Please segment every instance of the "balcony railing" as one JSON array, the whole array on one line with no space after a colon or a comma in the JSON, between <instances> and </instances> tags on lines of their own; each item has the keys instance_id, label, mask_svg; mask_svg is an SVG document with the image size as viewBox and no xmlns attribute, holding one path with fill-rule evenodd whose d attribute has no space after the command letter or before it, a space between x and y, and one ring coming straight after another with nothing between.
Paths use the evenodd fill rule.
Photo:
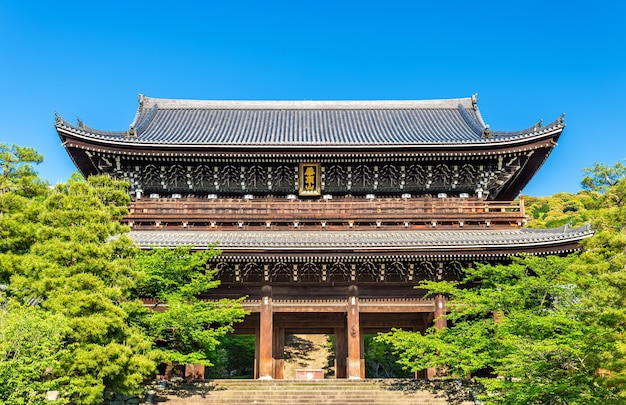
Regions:
<instances>
[{"instance_id":1,"label":"balcony railing","mask_svg":"<svg viewBox=\"0 0 626 405\"><path fill-rule=\"evenodd\" d=\"M197 228L259 227L273 229L277 227L289 226L295 228L306 225L316 225L322 228L366 226L383 227L451 227L472 227L521 226L525 221L523 200L502 202L465 198L378 198L348 197L308 200L271 197L254 199L236 198L220 198L210 199L194 197L185 198L147 198L134 201L129 205L130 212L126 220L132 226L138 228L170 227Z\"/></svg>"}]
</instances>

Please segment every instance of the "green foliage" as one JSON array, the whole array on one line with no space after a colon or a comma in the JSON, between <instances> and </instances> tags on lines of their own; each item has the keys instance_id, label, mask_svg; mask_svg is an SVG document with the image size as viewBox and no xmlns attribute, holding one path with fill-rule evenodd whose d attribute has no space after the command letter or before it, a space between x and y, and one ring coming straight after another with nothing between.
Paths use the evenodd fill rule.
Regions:
<instances>
[{"instance_id":1,"label":"green foliage","mask_svg":"<svg viewBox=\"0 0 626 405\"><path fill-rule=\"evenodd\" d=\"M43 156L37 152L33 148L14 145L10 146L0 142L0 165L1 169L0 178L0 195L12 191L24 196L31 197L43 193L47 185L39 179L36 172L31 164L40 164L43 160Z\"/></svg>"},{"instance_id":2,"label":"green foliage","mask_svg":"<svg viewBox=\"0 0 626 405\"><path fill-rule=\"evenodd\" d=\"M365 371L367 378L408 378L413 377L413 373L402 368L398 361L398 357L394 355L392 346L386 342L375 339L376 335L365 335L364 340L364 351L365 363L367 367Z\"/></svg>"},{"instance_id":3,"label":"green foliage","mask_svg":"<svg viewBox=\"0 0 626 405\"><path fill-rule=\"evenodd\" d=\"M589 292L574 283L577 277L572 265L578 260L577 256L544 258L529 256L514 259L513 264L495 266L480 264L468 270L466 281L475 287L460 288L450 294L448 319L452 326L440 332L432 328L425 335L402 331L395 331L379 338L389 343L401 354L401 364L415 371L429 367L445 370L452 376L474 375L486 387L485 403L528 404L589 404L600 398L604 401L620 398L620 393L599 384L597 370L606 366L605 353L616 349L614 342L619 335L612 325L590 322Z\"/></svg>"},{"instance_id":4,"label":"green foliage","mask_svg":"<svg viewBox=\"0 0 626 405\"><path fill-rule=\"evenodd\" d=\"M213 365L208 371L210 378L252 378L254 373L255 339L255 335L247 335L229 334L218 338L220 344L210 358L210 360Z\"/></svg>"},{"instance_id":5,"label":"green foliage","mask_svg":"<svg viewBox=\"0 0 626 405\"><path fill-rule=\"evenodd\" d=\"M8 285L7 294L17 301L36 303L46 316L63 318L62 342L64 350L58 350L58 356L43 369L50 367L53 380L61 395L61 400L81 404L90 404L102 400L104 392L134 393L140 391L139 382L156 367L151 341L144 338L139 329L130 325L127 313L119 303L123 300L139 275L132 263L136 251L130 239L123 235L128 229L118 222L125 213L129 198L126 190L127 184L104 177L94 177L87 180L76 178L38 195L28 198L16 191L9 191L0 196L3 214L0 218L0 233L3 237L0 243L0 282ZM33 395L42 395L36 385L16 387L15 392L26 390Z\"/></svg>"},{"instance_id":6,"label":"green foliage","mask_svg":"<svg viewBox=\"0 0 626 405\"><path fill-rule=\"evenodd\" d=\"M206 264L209 259L219 253L213 248L192 253L190 246L171 249L154 249L141 252L137 258L137 266L145 273L136 286L136 296L143 298L153 298L163 305L160 309L157 305L154 311L144 313L137 317L137 321L155 341L162 355L161 359L181 364L196 364L213 365L211 359L215 357L215 351L222 337L233 330L232 324L242 320L245 314L241 304L243 298L235 300L227 299L216 301L203 301L198 298L201 293L218 286L220 281L213 279L217 270L207 268Z\"/></svg>"},{"instance_id":7,"label":"green foliage","mask_svg":"<svg viewBox=\"0 0 626 405\"><path fill-rule=\"evenodd\" d=\"M587 190L574 195L561 193L551 197L526 199L527 212L532 213L531 225L542 227L591 222L596 234L582 242L583 252L566 257L543 257L527 256L514 258L510 265L493 265L477 264L466 271L466 278L460 283L425 282L419 286L432 294L443 293L448 296L448 328L441 330L431 328L424 334L398 330L379 336L378 340L389 343L400 356L400 365L414 371L426 368L435 368L450 376L471 376L484 385L482 400L487 404L626 404L626 212L621 203L626 192L625 167L620 163L610 168L600 164L586 170L590 175L582 181Z\"/></svg>"},{"instance_id":8,"label":"green foliage","mask_svg":"<svg viewBox=\"0 0 626 405\"><path fill-rule=\"evenodd\" d=\"M621 162L617 162L612 166L608 166L604 164L596 163L590 168L584 168L583 171L588 174L582 178L581 184L584 190L589 190L597 192L601 194L605 194L620 181L626 178L626 166Z\"/></svg>"},{"instance_id":9,"label":"green foliage","mask_svg":"<svg viewBox=\"0 0 626 405\"><path fill-rule=\"evenodd\" d=\"M65 380L56 378L51 374L60 367L61 358L68 356L68 350L65 346L64 337L70 329L65 318L59 314L54 314L37 307L23 305L15 300L1 300L0 315L0 404L26 404L45 403L45 392L56 390L65 384Z\"/></svg>"},{"instance_id":10,"label":"green foliage","mask_svg":"<svg viewBox=\"0 0 626 405\"><path fill-rule=\"evenodd\" d=\"M578 226L583 225L590 222L591 216L590 210L594 209L597 204L597 193L581 192L577 194L560 193L547 197L524 197L526 211L531 217L528 226L535 228L553 228L565 225Z\"/></svg>"}]
</instances>

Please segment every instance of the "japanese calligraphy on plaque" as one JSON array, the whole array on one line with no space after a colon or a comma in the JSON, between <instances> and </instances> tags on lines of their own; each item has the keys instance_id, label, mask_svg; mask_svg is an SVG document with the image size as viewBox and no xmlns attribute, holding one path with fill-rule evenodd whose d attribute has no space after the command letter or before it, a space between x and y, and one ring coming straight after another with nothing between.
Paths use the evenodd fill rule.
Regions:
<instances>
[{"instance_id":1,"label":"japanese calligraphy on plaque","mask_svg":"<svg viewBox=\"0 0 626 405\"><path fill-rule=\"evenodd\" d=\"M300 163L299 168L299 196L319 196L321 193L321 168L320 163Z\"/></svg>"}]
</instances>

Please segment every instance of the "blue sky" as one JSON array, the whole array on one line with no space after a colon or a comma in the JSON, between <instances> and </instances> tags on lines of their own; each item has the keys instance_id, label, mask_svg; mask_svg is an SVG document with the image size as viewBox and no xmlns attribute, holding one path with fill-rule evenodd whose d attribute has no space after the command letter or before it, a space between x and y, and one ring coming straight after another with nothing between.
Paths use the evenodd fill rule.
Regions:
<instances>
[{"instance_id":1,"label":"blue sky","mask_svg":"<svg viewBox=\"0 0 626 405\"><path fill-rule=\"evenodd\" d=\"M431 99L465 97L478 93L480 110L486 122L495 130L516 130L529 127L541 118L546 124L564 113L567 126L555 150L523 193L530 195L550 195L561 191L578 192L583 169L597 162L611 164L626 158L626 2L601 0L593 2L553 1L436 2L406 1L169 1L131 2L51 1L33 2L6 0L0 2L0 142L34 147L46 157L37 170L52 184L66 180L75 169L54 130L54 112L73 122L79 116L87 125L104 130L126 130L133 119L139 92L151 97L205 99L325 100L330 99Z\"/></svg>"}]
</instances>

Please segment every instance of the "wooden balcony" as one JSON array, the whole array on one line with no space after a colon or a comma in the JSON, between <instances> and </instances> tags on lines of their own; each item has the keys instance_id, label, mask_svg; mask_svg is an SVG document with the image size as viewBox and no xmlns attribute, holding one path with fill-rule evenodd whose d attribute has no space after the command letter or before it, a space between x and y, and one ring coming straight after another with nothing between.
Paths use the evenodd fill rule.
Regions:
<instances>
[{"instance_id":1,"label":"wooden balcony","mask_svg":"<svg viewBox=\"0 0 626 405\"><path fill-rule=\"evenodd\" d=\"M525 223L523 200L501 202L487 201L470 198L384 198L342 197L330 199L293 199L269 197L255 199L235 198L213 198L186 197L182 198L147 198L133 201L129 208L129 216L124 220L135 229L172 228L176 229L185 228L204 229L255 228L272 229L289 227L296 229L316 227L322 229L349 229L359 227L388 228L452 228L519 227Z\"/></svg>"}]
</instances>

